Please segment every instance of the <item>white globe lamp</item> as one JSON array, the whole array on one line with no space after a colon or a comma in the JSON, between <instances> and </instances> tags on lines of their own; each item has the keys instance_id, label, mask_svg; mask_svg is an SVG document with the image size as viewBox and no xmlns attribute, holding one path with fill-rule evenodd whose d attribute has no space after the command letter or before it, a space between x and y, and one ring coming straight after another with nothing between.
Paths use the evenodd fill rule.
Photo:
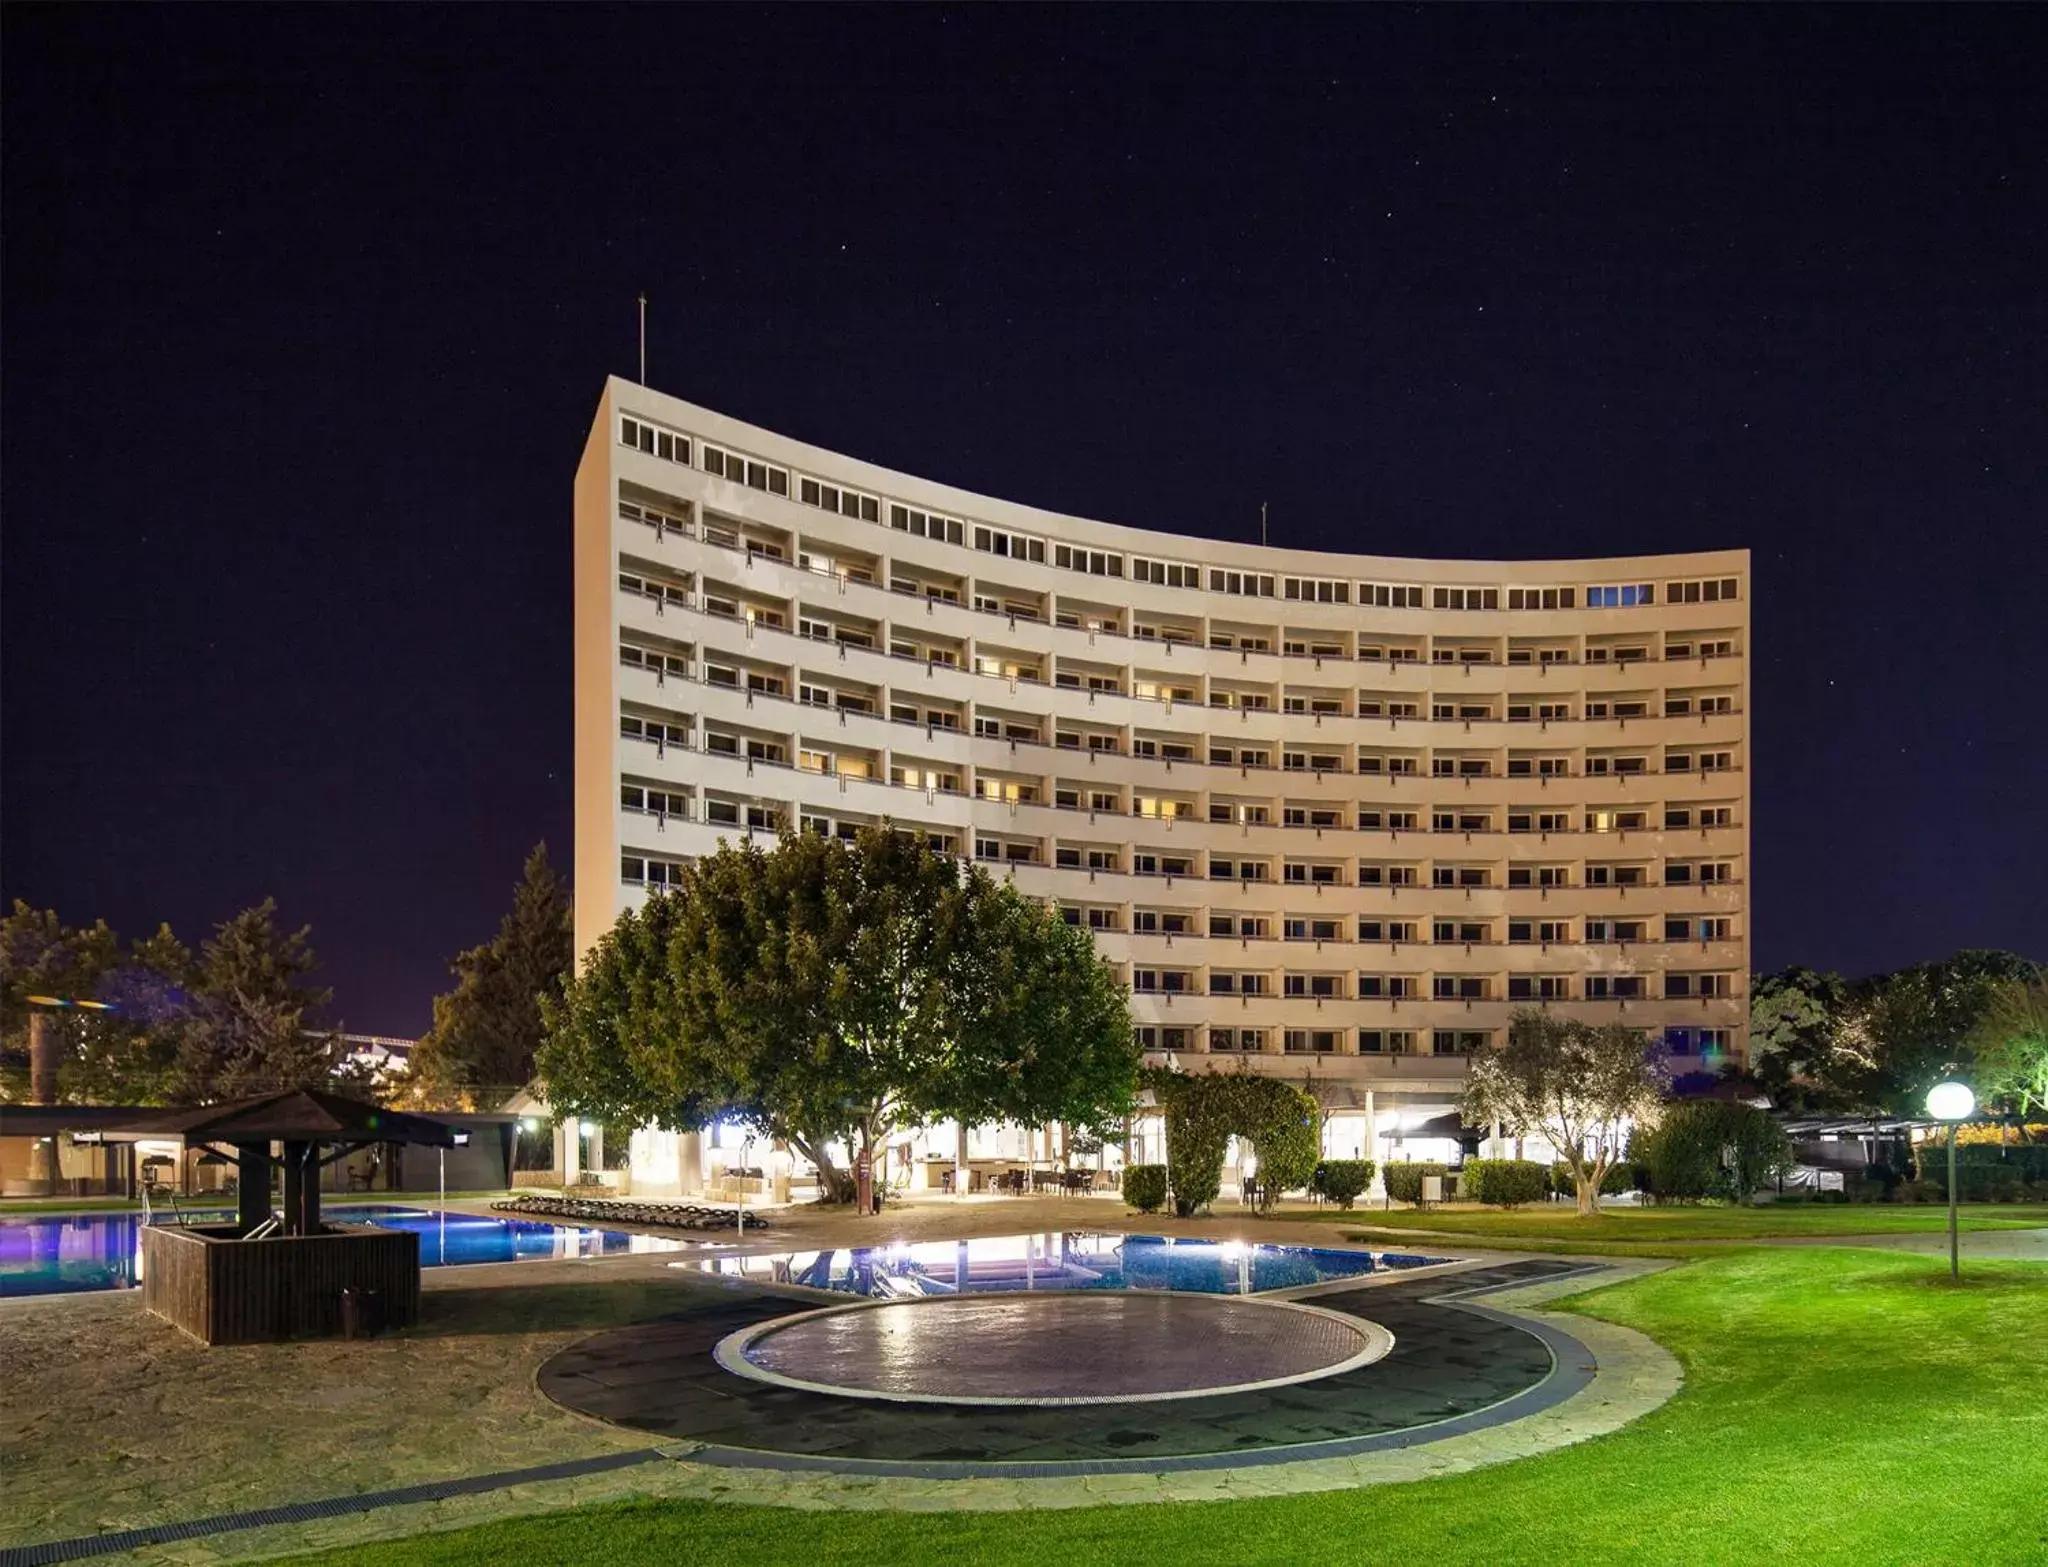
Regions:
<instances>
[{"instance_id":1,"label":"white globe lamp","mask_svg":"<svg viewBox=\"0 0 2048 1567\"><path fill-rule=\"evenodd\" d=\"M1936 1120L1948 1125L1948 1180L1949 1232L1952 1280L1959 1279L1958 1204L1956 1161L1956 1136L1958 1124L1973 1114L1977 1103L1968 1084L1951 1080L1939 1083L1930 1090L1926 1102L1927 1113Z\"/></svg>"}]
</instances>

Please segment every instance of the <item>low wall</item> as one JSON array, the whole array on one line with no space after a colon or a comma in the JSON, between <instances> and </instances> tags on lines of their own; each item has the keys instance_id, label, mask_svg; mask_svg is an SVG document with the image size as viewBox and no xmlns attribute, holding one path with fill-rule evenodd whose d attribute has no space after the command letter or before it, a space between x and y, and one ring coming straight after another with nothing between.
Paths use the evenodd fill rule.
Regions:
<instances>
[{"instance_id":1,"label":"low wall","mask_svg":"<svg viewBox=\"0 0 2048 1567\"><path fill-rule=\"evenodd\" d=\"M328 1225L323 1234L239 1240L232 1227L147 1226L143 1230L143 1306L209 1345L269 1341L293 1337L334 1337L342 1330L341 1294L344 1288L377 1293L377 1321L388 1327L406 1327L417 1321L420 1284L418 1234L360 1225Z\"/></svg>"}]
</instances>

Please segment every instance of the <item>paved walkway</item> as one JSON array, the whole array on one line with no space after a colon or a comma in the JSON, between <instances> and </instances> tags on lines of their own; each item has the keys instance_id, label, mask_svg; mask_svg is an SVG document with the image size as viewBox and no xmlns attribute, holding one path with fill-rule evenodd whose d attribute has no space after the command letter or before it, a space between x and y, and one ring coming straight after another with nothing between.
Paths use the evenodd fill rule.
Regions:
<instances>
[{"instance_id":1,"label":"paved walkway","mask_svg":"<svg viewBox=\"0 0 2048 1567\"><path fill-rule=\"evenodd\" d=\"M205 1349L141 1311L138 1293L0 1300L0 1464L9 1504L0 1513L2 1547L645 1450L649 1439L572 1413L541 1397L532 1380L542 1362L593 1331L760 1296L754 1288L670 1265L675 1253L428 1270L419 1328L366 1343L312 1342ZM1612 1429L1670 1395L1679 1377L1669 1357L1635 1333L1572 1316L1568 1328L1599 1357L1601 1377L1561 1405L1510 1426L1357 1457L1173 1476L1093 1475L1056 1480L871 1480L674 1460L655 1462L147 1547L127 1559L155 1563L227 1561L379 1539L624 1496L688 1496L806 1507L996 1508L1227 1496L1379 1483L1497 1462ZM1121 1230L1341 1246L1342 1229L1325 1222L1226 1216L1211 1221L1142 1220L1104 1199L1037 1197L912 1205L877 1219L803 1213L761 1240L761 1251L1071 1229ZM1586 1287L1575 1280L1519 1293L1514 1310ZM1650 1267L1632 1260L1613 1265L1615 1278ZM1457 1248L1475 1266L1500 1256Z\"/></svg>"}]
</instances>

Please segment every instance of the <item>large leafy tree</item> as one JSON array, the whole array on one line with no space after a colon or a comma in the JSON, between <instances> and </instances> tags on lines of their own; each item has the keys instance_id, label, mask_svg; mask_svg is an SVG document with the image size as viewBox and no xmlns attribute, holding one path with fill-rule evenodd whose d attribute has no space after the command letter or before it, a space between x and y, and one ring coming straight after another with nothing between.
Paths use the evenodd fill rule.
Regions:
<instances>
[{"instance_id":1,"label":"large leafy tree","mask_svg":"<svg viewBox=\"0 0 2048 1567\"><path fill-rule=\"evenodd\" d=\"M456 988L434 999L433 1024L415 1052L412 1065L413 1087L425 1097L475 1106L496 1102L533 1080L536 1055L545 1037L543 999L558 996L573 965L574 951L569 887L551 866L544 842L529 853L510 908L491 942L460 952L451 963Z\"/></svg>"},{"instance_id":2,"label":"large leafy tree","mask_svg":"<svg viewBox=\"0 0 2048 1567\"><path fill-rule=\"evenodd\" d=\"M1873 1063L1860 1082L1861 1098L1876 1109L1899 1114L1920 1114L1930 1087L1955 1072L1972 1073L1971 1041L1994 995L2004 982L2032 978L2036 967L2011 952L1966 949L1945 960L1908 967L1860 985L1855 1012L1847 1030L1856 1052Z\"/></svg>"},{"instance_id":3,"label":"large leafy tree","mask_svg":"<svg viewBox=\"0 0 2048 1567\"><path fill-rule=\"evenodd\" d=\"M1097 1124L1129 1105L1138 1059L1120 989L1083 934L976 870L963 871L914 836L878 827L850 844L806 834L782 838L771 851L751 843L726 847L691 866L679 887L620 920L550 1014L553 1026L539 1064L553 1104L575 1113L688 1128L729 1116L791 1143L818 1167L827 1197L845 1197L850 1179L833 1162L830 1144L872 1153L895 1127L947 1117Z\"/></svg>"},{"instance_id":4,"label":"large leafy tree","mask_svg":"<svg viewBox=\"0 0 2048 1567\"><path fill-rule=\"evenodd\" d=\"M1807 1110L1847 1108L1855 1096L1854 1081L1874 1065L1868 1058L1851 1055L1844 1030L1850 1016L1850 988L1841 976L1798 966L1758 978L1751 991L1750 1070L1757 1082L1780 1108Z\"/></svg>"},{"instance_id":5,"label":"large leafy tree","mask_svg":"<svg viewBox=\"0 0 2048 1567\"><path fill-rule=\"evenodd\" d=\"M2024 1119L2048 1108L2048 971L2037 968L2031 977L2011 976L1991 983L1971 1035L1978 1089L1988 1101L2002 1104Z\"/></svg>"},{"instance_id":6,"label":"large leafy tree","mask_svg":"<svg viewBox=\"0 0 2048 1567\"><path fill-rule=\"evenodd\" d=\"M1602 1180L1623 1153L1631 1123L1655 1116L1663 1088L1651 1047L1641 1033L1622 1024L1594 1025L1530 1009L1514 1013L1505 1044L1474 1056L1463 1106L1466 1117L1475 1122L1499 1121L1515 1134L1541 1133L1558 1152L1573 1176L1579 1213L1593 1215Z\"/></svg>"}]
</instances>

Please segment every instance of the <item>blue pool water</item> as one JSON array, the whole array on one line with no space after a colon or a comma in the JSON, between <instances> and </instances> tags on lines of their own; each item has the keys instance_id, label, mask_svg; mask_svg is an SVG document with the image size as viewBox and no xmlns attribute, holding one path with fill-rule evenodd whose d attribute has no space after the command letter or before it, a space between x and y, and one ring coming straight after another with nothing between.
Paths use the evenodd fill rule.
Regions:
<instances>
[{"instance_id":1,"label":"blue pool water","mask_svg":"<svg viewBox=\"0 0 2048 1567\"><path fill-rule=\"evenodd\" d=\"M768 1284L789 1283L877 1298L1032 1290L1154 1290L1216 1294L1253 1294L1436 1264L1448 1259L1412 1254L1302 1247L1138 1235L1050 1233L750 1257L720 1256L669 1264Z\"/></svg>"},{"instance_id":2,"label":"blue pool water","mask_svg":"<svg viewBox=\"0 0 2048 1567\"><path fill-rule=\"evenodd\" d=\"M134 1288L140 1283L140 1214L125 1213L45 1214L0 1217L0 1297ZM419 1232L422 1265L429 1267L681 1250L684 1242L605 1230L428 1210L408 1206L369 1204L328 1207L326 1218ZM230 1218L225 1212L187 1212L199 1223Z\"/></svg>"}]
</instances>

